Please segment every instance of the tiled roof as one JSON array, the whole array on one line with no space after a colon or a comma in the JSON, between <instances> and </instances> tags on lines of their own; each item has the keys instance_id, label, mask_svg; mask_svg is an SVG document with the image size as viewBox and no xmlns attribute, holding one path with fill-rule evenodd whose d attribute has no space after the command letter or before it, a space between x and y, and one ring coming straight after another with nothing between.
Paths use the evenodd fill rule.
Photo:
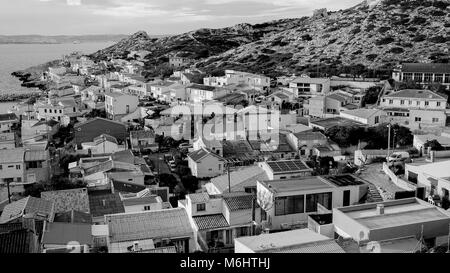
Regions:
<instances>
[{"instance_id":1,"label":"tiled roof","mask_svg":"<svg viewBox=\"0 0 450 273\"><path fill-rule=\"evenodd\" d=\"M221 214L214 214L216 215L212 215L196 216L192 217L198 228L198 230L204 230L220 228L229 227L229 225L227 221L223 215Z\"/></svg>"},{"instance_id":2,"label":"tiled roof","mask_svg":"<svg viewBox=\"0 0 450 273\"><path fill-rule=\"evenodd\" d=\"M402 64L402 72L409 72L428 73L450 73L450 64L446 63L406 63Z\"/></svg>"},{"instance_id":3,"label":"tiled roof","mask_svg":"<svg viewBox=\"0 0 450 273\"><path fill-rule=\"evenodd\" d=\"M294 133L295 136L301 141L307 140L305 141L314 140L323 140L327 137L320 132L318 132L310 130L311 131L305 131L297 133Z\"/></svg>"},{"instance_id":4,"label":"tiled roof","mask_svg":"<svg viewBox=\"0 0 450 273\"><path fill-rule=\"evenodd\" d=\"M323 84L327 82L330 82L330 79L328 78L318 78L302 77L298 77L291 82L296 83L302 83L319 84Z\"/></svg>"},{"instance_id":5,"label":"tiled roof","mask_svg":"<svg viewBox=\"0 0 450 273\"><path fill-rule=\"evenodd\" d=\"M211 155L217 158L222 159L224 159L223 158L216 154L211 152L208 150L204 148L202 148L200 149L189 154L188 153L188 157L192 159L194 162L198 162L205 157L209 155Z\"/></svg>"},{"instance_id":6,"label":"tiled roof","mask_svg":"<svg viewBox=\"0 0 450 273\"><path fill-rule=\"evenodd\" d=\"M71 211L60 213L55 214L54 222L77 223L92 223L92 218L90 214L88 213L72 210Z\"/></svg>"},{"instance_id":7,"label":"tiled roof","mask_svg":"<svg viewBox=\"0 0 450 273\"><path fill-rule=\"evenodd\" d=\"M123 126L124 127L126 127L125 124L124 124L120 122L111 120L98 117L87 120L88 121L77 123L74 126L74 128L77 128L85 125L94 121L101 121L105 123L110 123L119 124Z\"/></svg>"},{"instance_id":8,"label":"tiled roof","mask_svg":"<svg viewBox=\"0 0 450 273\"><path fill-rule=\"evenodd\" d=\"M25 161L44 161L48 159L49 157L48 152L45 150L29 150L25 151Z\"/></svg>"},{"instance_id":9,"label":"tiled roof","mask_svg":"<svg viewBox=\"0 0 450 273\"><path fill-rule=\"evenodd\" d=\"M258 166L251 166L247 167L231 172L230 173L230 179L231 189L234 191L244 191L244 187L256 187L256 180L267 180L269 179L266 173L263 169ZM223 192L227 191L229 186L228 183L228 175L226 174L221 176L211 179L210 183L214 184L214 185L219 191Z\"/></svg>"},{"instance_id":10,"label":"tiled roof","mask_svg":"<svg viewBox=\"0 0 450 273\"><path fill-rule=\"evenodd\" d=\"M145 197L140 197L142 198L136 197L138 198L132 198L123 200L123 205L125 206L129 206L142 205L158 203L157 196L147 196Z\"/></svg>"},{"instance_id":11,"label":"tiled roof","mask_svg":"<svg viewBox=\"0 0 450 273\"><path fill-rule=\"evenodd\" d=\"M104 140L110 142L117 144L118 144L118 142L116 138L110 135L106 134L103 134L99 136L94 138L93 142L97 145L102 144Z\"/></svg>"},{"instance_id":12,"label":"tiled roof","mask_svg":"<svg viewBox=\"0 0 450 273\"><path fill-rule=\"evenodd\" d=\"M107 193L97 193L89 194L89 203L91 214L94 217L104 216L105 215L125 212L122 202L118 193L113 194L109 192Z\"/></svg>"},{"instance_id":13,"label":"tiled roof","mask_svg":"<svg viewBox=\"0 0 450 273\"><path fill-rule=\"evenodd\" d=\"M41 198L46 200L51 201L55 204L55 213L66 212L73 210L81 211L82 212L89 213L90 211L89 204L89 200L88 193L86 188L82 188L78 189L74 189L58 191L50 191L41 193Z\"/></svg>"},{"instance_id":14,"label":"tiled roof","mask_svg":"<svg viewBox=\"0 0 450 273\"><path fill-rule=\"evenodd\" d=\"M18 230L0 234L0 254L16 254L31 253L33 248L33 244L32 242L34 237L32 232L25 229L21 229L23 230Z\"/></svg>"},{"instance_id":15,"label":"tiled roof","mask_svg":"<svg viewBox=\"0 0 450 273\"><path fill-rule=\"evenodd\" d=\"M342 102L348 101L347 100L350 98L344 95L340 94L333 93L335 94L330 94L330 95L326 97L332 99Z\"/></svg>"},{"instance_id":16,"label":"tiled roof","mask_svg":"<svg viewBox=\"0 0 450 273\"><path fill-rule=\"evenodd\" d=\"M342 248L332 239L329 240L314 242L303 244L284 247L277 249L270 249L266 250L258 251L258 253L346 253L343 248Z\"/></svg>"},{"instance_id":17,"label":"tiled roof","mask_svg":"<svg viewBox=\"0 0 450 273\"><path fill-rule=\"evenodd\" d=\"M193 84L187 87L187 88L203 90L208 91L215 91L216 89L216 87L203 85L199 84Z\"/></svg>"},{"instance_id":18,"label":"tiled roof","mask_svg":"<svg viewBox=\"0 0 450 273\"><path fill-rule=\"evenodd\" d=\"M18 222L16 223L12 223L0 224L0 234L3 233L7 233L12 231L21 230L23 229L23 225L22 222Z\"/></svg>"},{"instance_id":19,"label":"tiled roof","mask_svg":"<svg viewBox=\"0 0 450 273\"><path fill-rule=\"evenodd\" d=\"M52 218L54 213L54 206L52 202L43 199L31 197L30 196L25 198L7 205L4 209L0 218L0 223L6 223L12 220L22 216L25 214L34 214L38 217Z\"/></svg>"},{"instance_id":20,"label":"tiled roof","mask_svg":"<svg viewBox=\"0 0 450 273\"><path fill-rule=\"evenodd\" d=\"M46 228L43 234L42 239L42 244L59 245L65 245L71 242L77 242L81 245L92 245L93 238L91 234L92 230L91 224L79 224L69 223L51 222L46 224Z\"/></svg>"},{"instance_id":21,"label":"tiled roof","mask_svg":"<svg viewBox=\"0 0 450 273\"><path fill-rule=\"evenodd\" d=\"M193 236L193 230L190 224L189 217L185 209L180 208L171 209L134 213L129 213L110 215L106 216L106 222L109 227L110 241L115 242L130 241L148 239L182 237L184 236L189 237Z\"/></svg>"},{"instance_id":22,"label":"tiled roof","mask_svg":"<svg viewBox=\"0 0 450 273\"><path fill-rule=\"evenodd\" d=\"M13 113L8 113L6 114L0 114L0 121L7 121L16 120L19 118Z\"/></svg>"},{"instance_id":23,"label":"tiled roof","mask_svg":"<svg viewBox=\"0 0 450 273\"><path fill-rule=\"evenodd\" d=\"M384 98L409 98L430 99L435 99L446 100L447 98L442 95L438 94L435 93L429 90L409 89L404 89L406 90L401 90L384 96Z\"/></svg>"},{"instance_id":24,"label":"tiled roof","mask_svg":"<svg viewBox=\"0 0 450 273\"><path fill-rule=\"evenodd\" d=\"M210 198L209 197L208 193L205 192L203 193L190 194L188 195L192 202L193 203L204 203L208 202Z\"/></svg>"},{"instance_id":25,"label":"tiled roof","mask_svg":"<svg viewBox=\"0 0 450 273\"><path fill-rule=\"evenodd\" d=\"M114 163L112 160L108 160L110 161L102 162L96 165L85 169L84 172L86 176L94 174L100 172L105 172L110 170L113 169L114 165Z\"/></svg>"},{"instance_id":26,"label":"tiled roof","mask_svg":"<svg viewBox=\"0 0 450 273\"><path fill-rule=\"evenodd\" d=\"M223 198L230 211L234 211L251 209L252 207L253 200L254 196L251 194L241 194L243 195L227 196L225 195ZM255 204L256 206L256 201Z\"/></svg>"}]
</instances>

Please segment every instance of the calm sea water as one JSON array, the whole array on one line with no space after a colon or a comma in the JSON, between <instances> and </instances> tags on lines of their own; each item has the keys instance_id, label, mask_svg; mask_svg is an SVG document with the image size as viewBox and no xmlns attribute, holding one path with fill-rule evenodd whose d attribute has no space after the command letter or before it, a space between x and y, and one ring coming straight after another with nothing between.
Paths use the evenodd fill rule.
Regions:
<instances>
[{"instance_id":1,"label":"calm sea water","mask_svg":"<svg viewBox=\"0 0 450 273\"><path fill-rule=\"evenodd\" d=\"M107 43L92 43L70 44L53 44L49 45L33 44L10 44L0 45L0 94L26 92L35 91L32 89L25 88L20 86L21 83L16 78L11 76L12 72L23 69L50 61L60 59L63 55L78 51L88 54L107 47L113 44L113 42L109 42ZM14 104L10 103L0 103L0 113L5 113Z\"/></svg>"}]
</instances>

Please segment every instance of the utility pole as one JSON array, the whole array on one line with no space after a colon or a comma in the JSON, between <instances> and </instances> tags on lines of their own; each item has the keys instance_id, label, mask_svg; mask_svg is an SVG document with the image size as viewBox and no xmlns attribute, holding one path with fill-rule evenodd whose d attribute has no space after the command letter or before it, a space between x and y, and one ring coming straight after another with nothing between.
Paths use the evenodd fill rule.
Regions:
<instances>
[{"instance_id":1,"label":"utility pole","mask_svg":"<svg viewBox=\"0 0 450 273\"><path fill-rule=\"evenodd\" d=\"M387 156L389 159L390 153L390 136L391 128L391 124L389 124L387 125L388 129L388 145Z\"/></svg>"}]
</instances>

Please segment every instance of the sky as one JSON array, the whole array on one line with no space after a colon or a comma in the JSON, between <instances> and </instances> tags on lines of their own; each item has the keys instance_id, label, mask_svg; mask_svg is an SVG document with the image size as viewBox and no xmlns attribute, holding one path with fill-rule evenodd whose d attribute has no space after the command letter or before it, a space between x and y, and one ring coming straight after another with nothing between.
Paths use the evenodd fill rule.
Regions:
<instances>
[{"instance_id":1,"label":"sky","mask_svg":"<svg viewBox=\"0 0 450 273\"><path fill-rule=\"evenodd\" d=\"M314 9L326 7L329 11L349 8L363 1L361 0L0 0L0 35L27 35L31 34L52 35L120 34L131 34L141 30L153 35L182 33L200 28L217 28L229 26L241 23L257 23L284 18L293 18L312 15Z\"/></svg>"}]
</instances>

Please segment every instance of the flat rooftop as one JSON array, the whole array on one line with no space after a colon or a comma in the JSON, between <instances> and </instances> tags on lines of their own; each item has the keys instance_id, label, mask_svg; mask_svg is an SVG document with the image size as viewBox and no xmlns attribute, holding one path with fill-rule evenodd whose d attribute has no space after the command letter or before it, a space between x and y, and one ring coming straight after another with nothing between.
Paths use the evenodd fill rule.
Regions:
<instances>
[{"instance_id":1,"label":"flat rooftop","mask_svg":"<svg viewBox=\"0 0 450 273\"><path fill-rule=\"evenodd\" d=\"M344 118L338 117L334 117L336 118L329 118L313 120L310 121L310 124L328 129L333 127L336 126L365 126L364 124L351 120Z\"/></svg>"},{"instance_id":2,"label":"flat rooftop","mask_svg":"<svg viewBox=\"0 0 450 273\"><path fill-rule=\"evenodd\" d=\"M335 209L342 212L347 216L370 229L376 229L415 224L439 220L450 220L450 216L435 206L416 198L410 198L398 200L388 201L377 203L372 203L352 206L348 207L339 208ZM377 214L377 204L384 204L384 214Z\"/></svg>"},{"instance_id":3,"label":"flat rooftop","mask_svg":"<svg viewBox=\"0 0 450 273\"><path fill-rule=\"evenodd\" d=\"M278 193L294 191L310 190L327 189L332 189L333 187L325 182L324 182L318 177L313 176L311 177L304 177L291 179L279 180L271 180L260 182L262 185L274 193Z\"/></svg>"}]
</instances>

